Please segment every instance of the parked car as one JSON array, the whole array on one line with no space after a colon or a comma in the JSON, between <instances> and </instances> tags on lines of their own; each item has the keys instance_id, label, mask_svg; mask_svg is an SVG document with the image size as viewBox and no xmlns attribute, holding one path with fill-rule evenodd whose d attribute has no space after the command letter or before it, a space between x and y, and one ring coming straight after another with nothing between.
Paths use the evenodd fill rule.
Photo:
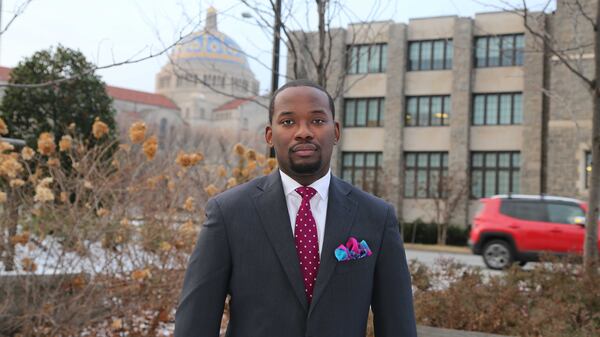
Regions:
<instances>
[{"instance_id":1,"label":"parked car","mask_svg":"<svg viewBox=\"0 0 600 337\"><path fill-rule=\"evenodd\" d=\"M523 265L529 261L537 261L542 252L559 255L576 254L581 255L583 251L585 232L585 217L587 210L587 203L575 199L552 196L520 195L499 195L494 197L480 199L481 206L472 223L468 244L474 254L481 255L487 267L498 270L509 268L514 262ZM597 243L600 250L600 237Z\"/></svg>"}]
</instances>

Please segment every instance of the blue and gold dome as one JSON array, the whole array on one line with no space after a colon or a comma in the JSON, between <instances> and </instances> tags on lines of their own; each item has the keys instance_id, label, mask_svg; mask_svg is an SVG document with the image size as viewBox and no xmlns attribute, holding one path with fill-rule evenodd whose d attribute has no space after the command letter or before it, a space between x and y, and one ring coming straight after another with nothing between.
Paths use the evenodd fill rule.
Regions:
<instances>
[{"instance_id":1,"label":"blue and gold dome","mask_svg":"<svg viewBox=\"0 0 600 337\"><path fill-rule=\"evenodd\" d=\"M191 34L182 41L175 49L172 56L173 61L193 62L194 61L204 61L223 62L237 65L249 69L247 60L239 45L231 38L225 34L217 30L216 10L211 7L207 13L206 25L203 31L196 32Z\"/></svg>"}]
</instances>

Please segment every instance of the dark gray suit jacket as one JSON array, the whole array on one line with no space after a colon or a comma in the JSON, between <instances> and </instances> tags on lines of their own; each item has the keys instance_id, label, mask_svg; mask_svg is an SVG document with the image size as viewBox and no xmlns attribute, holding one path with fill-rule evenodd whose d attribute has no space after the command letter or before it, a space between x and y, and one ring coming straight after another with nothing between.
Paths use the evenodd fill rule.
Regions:
<instances>
[{"instance_id":1,"label":"dark gray suit jacket","mask_svg":"<svg viewBox=\"0 0 600 337\"><path fill-rule=\"evenodd\" d=\"M330 185L323 247L312 303L308 306L280 175L277 171L272 174L228 190L209 200L206 207L207 218L200 232L196 247L190 259L176 316L175 337L218 337L226 295L231 294L230 319L226 335L230 337L364 337L370 305L374 313L375 331L377 337L416 337L416 327L413 308L411 282L397 220L392 206L377 198L360 190L333 176ZM368 243L374 255L357 260L340 262L335 259L334 250L351 236Z\"/></svg>"}]
</instances>

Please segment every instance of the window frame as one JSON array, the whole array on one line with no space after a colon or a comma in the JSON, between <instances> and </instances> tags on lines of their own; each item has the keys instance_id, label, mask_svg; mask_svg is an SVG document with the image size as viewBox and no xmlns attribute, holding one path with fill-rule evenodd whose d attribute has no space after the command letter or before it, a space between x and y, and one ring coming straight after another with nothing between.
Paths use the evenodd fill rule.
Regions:
<instances>
[{"instance_id":1,"label":"window frame","mask_svg":"<svg viewBox=\"0 0 600 337\"><path fill-rule=\"evenodd\" d=\"M512 33L510 34L489 35L477 36L474 37L474 50L473 54L474 66L476 68L504 67L519 66L523 66L524 60L523 54L525 41L524 42L525 34L523 33ZM490 39L498 39L498 60L497 64L490 62ZM479 41L485 41L485 49L483 57L478 57ZM509 48L504 48L503 45L508 37L512 37L511 42L513 47ZM510 60L507 65L503 63L506 58L506 55L509 50L510 52ZM520 48L519 46L519 40L523 41Z\"/></svg>"},{"instance_id":2,"label":"window frame","mask_svg":"<svg viewBox=\"0 0 600 337\"><path fill-rule=\"evenodd\" d=\"M448 126L450 125L451 107L452 104L451 99L451 95L424 95L420 96L406 96L405 100L404 119L404 127L433 127ZM441 110L442 118L440 118L440 124L432 124L433 116L432 107L434 98L441 98ZM421 99L428 99L428 116L427 123L421 126L420 114L421 116L421 105L420 103ZM409 114L409 108L411 99L416 99L416 110L413 116ZM448 111L444 110L448 106ZM415 121L410 123L409 120ZM443 116L447 113L447 117Z\"/></svg>"},{"instance_id":3,"label":"window frame","mask_svg":"<svg viewBox=\"0 0 600 337\"><path fill-rule=\"evenodd\" d=\"M363 98L344 98L344 111L342 124L344 128L361 127L383 127L384 125L383 120L384 116L385 102L385 97L367 97ZM365 102L365 121L364 125L359 125L357 122L357 107L360 102ZM377 119L376 125L369 125L369 119L371 104L372 101L377 101ZM350 121L347 112L349 103L354 103L353 121Z\"/></svg>"},{"instance_id":4,"label":"window frame","mask_svg":"<svg viewBox=\"0 0 600 337\"><path fill-rule=\"evenodd\" d=\"M383 180L383 152L379 151L343 151L341 157L341 178L346 181L366 192L371 193L374 195L379 195L380 185L378 177L380 173ZM369 191L367 188L367 171L370 170L374 171L374 180L372 183L373 190ZM374 153L375 157L375 163L373 167L367 166L367 156ZM362 177L362 186L356 185L355 178L357 171ZM357 155L363 155L363 166L356 166L356 159ZM352 156L352 165L346 167L346 156ZM348 180L345 176L345 173L347 170L351 170L351 175Z\"/></svg>"},{"instance_id":5,"label":"window frame","mask_svg":"<svg viewBox=\"0 0 600 337\"><path fill-rule=\"evenodd\" d=\"M407 71L430 71L451 70L453 66L453 38L445 38L443 39L430 39L409 41L407 51ZM442 67L440 68L435 68L436 61L435 57L435 46L436 42L443 42ZM424 44L429 45L429 54L428 65L424 68L423 47ZM413 61L411 58L411 47L418 44L418 56L416 61L413 65Z\"/></svg>"},{"instance_id":6,"label":"window frame","mask_svg":"<svg viewBox=\"0 0 600 337\"><path fill-rule=\"evenodd\" d=\"M499 93L473 93L472 96L471 126L486 126L523 125L523 92L501 92ZM502 119L501 98L506 95L510 95L510 101L511 107L510 112L510 123L501 123ZM490 97L494 97L496 101L495 109L494 113L496 114L495 120L495 124L488 123L488 113L488 100ZM476 110L477 106L476 101L478 97L483 97L483 110L482 123L476 123ZM517 96L520 96L520 120L516 122L516 106Z\"/></svg>"},{"instance_id":7,"label":"window frame","mask_svg":"<svg viewBox=\"0 0 600 337\"><path fill-rule=\"evenodd\" d=\"M438 172L438 179L448 176L449 156L449 152L445 151L405 151L403 156L404 160L403 189L403 198L408 199L430 199L443 197L444 196L434 195L431 190L431 172ZM424 171L426 175L425 192L425 196L420 196L418 177L420 171ZM412 170L412 192L410 196L408 193L407 186L408 172ZM420 167L418 161L419 155L427 155L427 165L424 167ZM439 166L432 166L431 161L432 155L439 155ZM407 159L409 155L414 155L414 165L410 166L409 167Z\"/></svg>"},{"instance_id":8,"label":"window frame","mask_svg":"<svg viewBox=\"0 0 600 337\"><path fill-rule=\"evenodd\" d=\"M349 44L346 48L346 71L348 75L378 73L385 73L387 65L387 43L373 43L371 44ZM361 54L360 51L362 47L367 47L366 64L366 71L360 71ZM371 55L373 48L377 48L378 52L373 52L378 54L377 69L376 71L371 71Z\"/></svg>"},{"instance_id":9,"label":"window frame","mask_svg":"<svg viewBox=\"0 0 600 337\"><path fill-rule=\"evenodd\" d=\"M469 193L471 199L478 199L506 193L499 193L500 187L500 172L508 172L508 186L506 194L520 193L521 163L521 151L471 151L470 156L470 184ZM493 193L489 194L486 193L486 172L494 172L494 189ZM480 185L481 195L475 195L474 190L474 172L481 172L481 178ZM508 167L504 167L500 165L500 155L507 155L508 153L510 161ZM482 159L481 166L474 166L474 159L476 155L481 155ZM488 155L494 155L495 157L493 166L488 166L486 162ZM515 191L513 190L515 186L519 188ZM518 161L514 160L518 155ZM514 165L516 161L518 165ZM515 178L515 174L519 175Z\"/></svg>"}]
</instances>

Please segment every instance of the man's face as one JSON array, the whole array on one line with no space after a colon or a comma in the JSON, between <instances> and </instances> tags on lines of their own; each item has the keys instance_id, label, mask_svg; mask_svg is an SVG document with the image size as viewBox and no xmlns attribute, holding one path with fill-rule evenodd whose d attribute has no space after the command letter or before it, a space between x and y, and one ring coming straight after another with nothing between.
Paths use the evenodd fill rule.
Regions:
<instances>
[{"instance_id":1,"label":"man's face","mask_svg":"<svg viewBox=\"0 0 600 337\"><path fill-rule=\"evenodd\" d=\"M333 148L339 139L339 123L335 121L330 110L328 96L317 88L302 86L286 88L277 95L273 105L274 109L272 123L266 129L265 138L268 144L274 147L280 169L290 177L310 182L317 180L328 172Z\"/></svg>"}]
</instances>

